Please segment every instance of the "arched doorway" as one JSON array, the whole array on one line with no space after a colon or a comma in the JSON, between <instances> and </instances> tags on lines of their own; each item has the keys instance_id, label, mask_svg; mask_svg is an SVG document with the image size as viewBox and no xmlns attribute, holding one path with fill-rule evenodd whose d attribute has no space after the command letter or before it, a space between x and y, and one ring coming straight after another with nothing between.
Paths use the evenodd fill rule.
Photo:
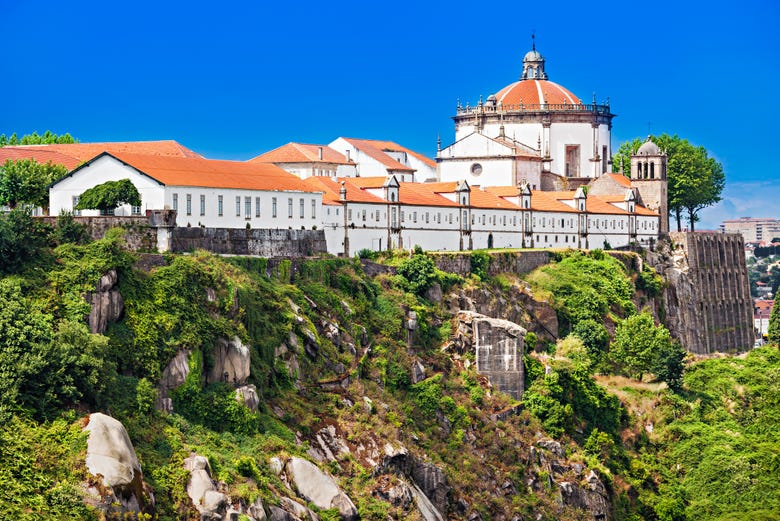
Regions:
<instances>
[{"instance_id":1,"label":"arched doorway","mask_svg":"<svg viewBox=\"0 0 780 521\"><path fill-rule=\"evenodd\" d=\"M491 232L488 236L487 248L492 250L494 242L492 233Z\"/></svg>"}]
</instances>

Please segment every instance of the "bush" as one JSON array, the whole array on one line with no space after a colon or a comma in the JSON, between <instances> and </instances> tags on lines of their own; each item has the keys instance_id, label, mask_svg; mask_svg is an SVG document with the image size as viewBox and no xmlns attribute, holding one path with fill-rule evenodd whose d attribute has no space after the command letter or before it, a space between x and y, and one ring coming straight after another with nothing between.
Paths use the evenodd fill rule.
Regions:
<instances>
[{"instance_id":1,"label":"bush","mask_svg":"<svg viewBox=\"0 0 780 521\"><path fill-rule=\"evenodd\" d=\"M486 280L488 276L488 270L490 263L490 255L483 251L473 251L470 257L470 269L471 273L477 276L482 280Z\"/></svg>"},{"instance_id":2,"label":"bush","mask_svg":"<svg viewBox=\"0 0 780 521\"><path fill-rule=\"evenodd\" d=\"M406 281L408 290L413 293L419 296L423 296L428 289L437 281L436 269L433 260L422 254L416 254L411 257L402 261L396 272Z\"/></svg>"}]
</instances>

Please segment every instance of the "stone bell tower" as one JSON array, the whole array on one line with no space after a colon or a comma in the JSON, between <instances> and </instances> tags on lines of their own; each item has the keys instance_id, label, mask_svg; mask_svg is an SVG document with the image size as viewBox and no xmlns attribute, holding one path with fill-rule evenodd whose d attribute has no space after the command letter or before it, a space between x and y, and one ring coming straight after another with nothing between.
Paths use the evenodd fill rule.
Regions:
<instances>
[{"instance_id":1,"label":"stone bell tower","mask_svg":"<svg viewBox=\"0 0 780 521\"><path fill-rule=\"evenodd\" d=\"M631 156L631 184L638 189L639 198L645 207L660 214L659 235L666 235L669 231L669 224L667 186L667 155L648 136L647 141L640 146L636 154Z\"/></svg>"}]
</instances>

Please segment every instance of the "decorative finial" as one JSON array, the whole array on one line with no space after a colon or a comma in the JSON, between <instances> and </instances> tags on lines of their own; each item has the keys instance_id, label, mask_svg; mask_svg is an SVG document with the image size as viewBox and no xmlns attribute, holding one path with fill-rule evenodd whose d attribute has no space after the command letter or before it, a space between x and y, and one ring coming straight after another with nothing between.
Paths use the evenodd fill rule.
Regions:
<instances>
[{"instance_id":1,"label":"decorative finial","mask_svg":"<svg viewBox=\"0 0 780 521\"><path fill-rule=\"evenodd\" d=\"M535 50L535 31L532 31L532 50L536 51Z\"/></svg>"},{"instance_id":2,"label":"decorative finial","mask_svg":"<svg viewBox=\"0 0 780 521\"><path fill-rule=\"evenodd\" d=\"M440 134L437 134L437 151L440 152L441 150L441 139Z\"/></svg>"}]
</instances>

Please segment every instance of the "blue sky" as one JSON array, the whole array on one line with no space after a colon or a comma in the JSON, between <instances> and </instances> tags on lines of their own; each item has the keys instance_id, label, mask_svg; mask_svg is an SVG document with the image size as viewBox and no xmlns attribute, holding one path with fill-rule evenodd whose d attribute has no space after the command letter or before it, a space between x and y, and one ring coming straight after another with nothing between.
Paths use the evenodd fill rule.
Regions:
<instances>
[{"instance_id":1,"label":"blue sky","mask_svg":"<svg viewBox=\"0 0 780 521\"><path fill-rule=\"evenodd\" d=\"M779 216L780 173L772 160L780 149L777 129L780 122L780 30L780 3L770 0L687 2L409 2L221 2L28 2L0 0L0 29L5 47L0 56L0 133L69 132L84 142L174 139L210 158L247 159L290 141L326 143L339 136L391 139L433 157L438 134L445 145L455 137L451 118L458 100L474 103L517 79L534 30L538 48L546 58L548 75L589 103L595 93L599 103L609 98L614 113L613 150L625 139L661 132L676 133L709 150L724 166L728 181L723 203L704 212L701 228L714 227L724 218L747 216Z\"/></svg>"}]
</instances>

